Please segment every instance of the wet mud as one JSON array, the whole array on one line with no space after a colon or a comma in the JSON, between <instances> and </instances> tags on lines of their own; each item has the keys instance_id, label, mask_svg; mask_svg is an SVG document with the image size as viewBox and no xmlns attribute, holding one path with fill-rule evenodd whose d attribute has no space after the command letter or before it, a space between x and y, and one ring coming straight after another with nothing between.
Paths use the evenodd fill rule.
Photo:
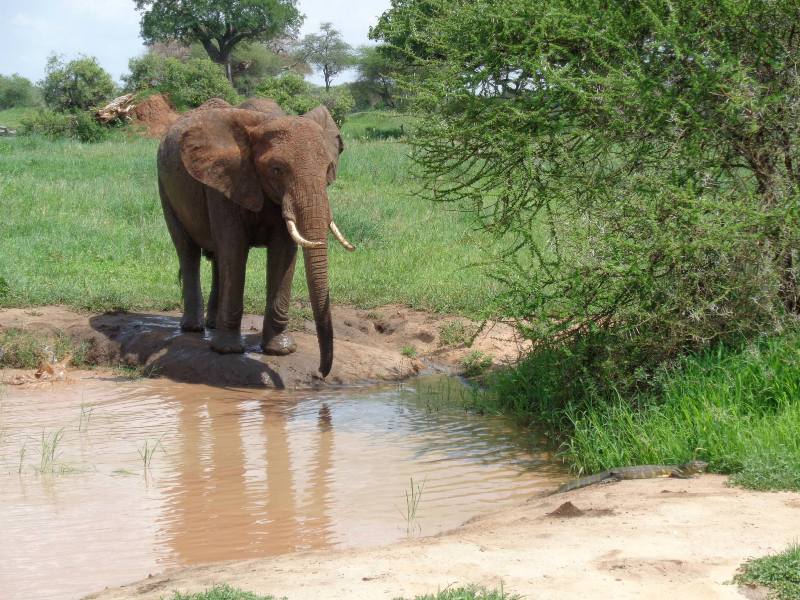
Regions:
<instances>
[{"instance_id":1,"label":"wet mud","mask_svg":"<svg viewBox=\"0 0 800 600\"><path fill-rule=\"evenodd\" d=\"M438 534L483 513L515 505L567 478L533 437L503 419L470 415L453 402L459 394L468 393L459 381L441 376L422 378L407 384L297 392L182 385L163 380L122 381L106 375L73 373L68 381L49 382L36 387L7 386L0 405L0 599L72 598L175 568L240 559L262 558L302 551L363 548Z\"/></svg>"},{"instance_id":2,"label":"wet mud","mask_svg":"<svg viewBox=\"0 0 800 600\"><path fill-rule=\"evenodd\" d=\"M288 356L266 356L259 351L262 317L246 314L241 325L248 351L239 355L221 355L211 351L207 334L181 332L178 313L147 313L113 312L101 314L86 314L59 307L0 310L0 330L11 327L42 334L64 333L85 347L86 360L92 365L145 367L147 375L165 377L179 382L198 383L216 386L257 387L284 389L312 388L327 384L340 385L367 382L402 380L419 373L435 371L458 372L463 369L462 358L475 351L492 358L493 364L500 365L516 361L527 346L510 326L499 323L475 324L462 319L433 315L396 306L389 306L366 311L340 305L333 310L335 349L333 370L324 382L318 378L319 352L313 321L299 319L292 327L299 350ZM460 331L471 333L454 342L441 332L451 324L459 325ZM410 348L414 348L413 358L403 354Z\"/></svg>"}]
</instances>

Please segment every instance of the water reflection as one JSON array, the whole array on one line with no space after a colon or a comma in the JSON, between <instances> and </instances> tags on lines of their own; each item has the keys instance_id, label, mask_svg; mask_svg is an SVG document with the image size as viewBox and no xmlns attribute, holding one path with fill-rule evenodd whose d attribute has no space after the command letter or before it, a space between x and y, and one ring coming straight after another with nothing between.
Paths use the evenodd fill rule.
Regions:
<instances>
[{"instance_id":1,"label":"water reflection","mask_svg":"<svg viewBox=\"0 0 800 600\"><path fill-rule=\"evenodd\" d=\"M268 398L234 403L207 398L200 401L184 401L179 408L179 447L174 464L176 474L164 493L168 499L159 521L166 533L164 543L169 550L171 560L183 564L224 560L233 555L244 558L286 553L295 550L328 547L331 526L329 511L330 475L334 442L332 413L326 402L318 410L318 429L310 444L314 449L308 461L310 468L307 500L300 508L289 442L289 421L299 399L283 398L276 402ZM245 438L252 444L263 446L263 454L248 457L245 451Z\"/></svg>"},{"instance_id":2,"label":"water reflection","mask_svg":"<svg viewBox=\"0 0 800 600\"><path fill-rule=\"evenodd\" d=\"M260 557L302 550L382 544L405 537L409 528L403 514L410 480L425 484L414 529L427 536L451 528L477 514L520 501L535 492L556 485L564 475L530 435L502 419L470 415L449 401L464 390L456 380L419 380L413 385L298 393L231 390L154 381L120 385L104 382L66 386L54 392L10 390L0 417L4 437L0 449L0 522L5 544L0 545L0 598L72 598L107 586L124 583L168 567L213 561ZM30 455L20 476L15 472L20 446L35 448L42 431L66 427L57 460L71 468L64 475L36 473L36 456ZM139 453L144 442L160 439L163 446L145 471ZM79 414L87 407L92 409L91 425L83 432L76 427Z\"/></svg>"}]
</instances>

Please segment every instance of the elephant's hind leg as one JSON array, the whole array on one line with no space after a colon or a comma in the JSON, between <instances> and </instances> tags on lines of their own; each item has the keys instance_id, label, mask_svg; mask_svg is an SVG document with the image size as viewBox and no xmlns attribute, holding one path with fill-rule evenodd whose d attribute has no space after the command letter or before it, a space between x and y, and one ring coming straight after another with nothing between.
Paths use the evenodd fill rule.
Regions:
<instances>
[{"instance_id":1,"label":"elephant's hind leg","mask_svg":"<svg viewBox=\"0 0 800 600\"><path fill-rule=\"evenodd\" d=\"M200 260L201 252L200 248L190 237L174 213L171 207L160 182L159 188L165 220L179 259L179 275L181 280L184 311L181 321L181 329L185 331L203 331L203 302L200 279Z\"/></svg>"}]
</instances>

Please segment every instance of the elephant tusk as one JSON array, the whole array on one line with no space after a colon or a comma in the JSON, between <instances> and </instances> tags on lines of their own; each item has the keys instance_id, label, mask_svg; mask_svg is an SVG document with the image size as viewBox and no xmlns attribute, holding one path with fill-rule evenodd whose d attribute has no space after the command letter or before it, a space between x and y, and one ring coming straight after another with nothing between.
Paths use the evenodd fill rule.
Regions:
<instances>
[{"instance_id":1,"label":"elephant tusk","mask_svg":"<svg viewBox=\"0 0 800 600\"><path fill-rule=\"evenodd\" d=\"M336 225L332 220L329 225L330 230L336 239L349 251L354 251L355 247L345 238Z\"/></svg>"},{"instance_id":2,"label":"elephant tusk","mask_svg":"<svg viewBox=\"0 0 800 600\"><path fill-rule=\"evenodd\" d=\"M317 248L325 246L325 242L316 242L310 241L301 236L294 221L290 220L286 221L288 230L291 237L297 244L304 248Z\"/></svg>"}]
</instances>

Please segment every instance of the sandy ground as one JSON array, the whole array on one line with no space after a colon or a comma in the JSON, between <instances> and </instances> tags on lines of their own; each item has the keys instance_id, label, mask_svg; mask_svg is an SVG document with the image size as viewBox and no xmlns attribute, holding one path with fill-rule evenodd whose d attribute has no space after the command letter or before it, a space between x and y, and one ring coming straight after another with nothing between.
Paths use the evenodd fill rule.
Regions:
<instances>
[{"instance_id":1,"label":"sandy ground","mask_svg":"<svg viewBox=\"0 0 800 600\"><path fill-rule=\"evenodd\" d=\"M285 388L289 389L315 387L321 384L317 376L319 352L313 320L295 322L293 334L298 344L298 351L286 357L265 356L258 351L262 321L262 316L246 315L241 326L249 350L243 355L220 355L211 351L208 338L202 333L184 333L179 330L179 313L144 313L116 312L101 314L80 313L57 305L27 309L0 309L0 328L18 328L47 335L62 332L87 345L89 363L101 366L147 366L147 374L166 377L181 382L226 386L244 386ZM486 323L478 333L479 325L463 319L435 315L398 306L386 306L368 310L336 305L332 310L335 336L334 366L326 381L330 384L349 384L370 381L400 380L427 370L443 370L457 373L462 368L461 361L470 352L479 351L493 358L495 366L515 362L527 346L511 326L501 323ZM457 321L462 322L465 330L478 332L469 349L463 344L447 346L441 340L442 327ZM414 347L418 355L411 359L402 353L405 347Z\"/></svg>"},{"instance_id":2,"label":"sandy ground","mask_svg":"<svg viewBox=\"0 0 800 600\"><path fill-rule=\"evenodd\" d=\"M747 559L784 549L800 535L800 494L784 492L760 493L727 486L725 476L706 475L692 480L639 480L582 489L565 494L533 499L514 509L476 519L456 530L436 537L413 540L385 548L295 554L268 559L216 564L171 572L90 596L99 600L168 598L173 590L198 591L222 583L291 600L348 599L380 599L434 592L446 587L472 583L504 589L530 599L569 598L741 598L754 593L730 583L740 564ZM564 502L571 502L576 509L556 511Z\"/></svg>"}]
</instances>

